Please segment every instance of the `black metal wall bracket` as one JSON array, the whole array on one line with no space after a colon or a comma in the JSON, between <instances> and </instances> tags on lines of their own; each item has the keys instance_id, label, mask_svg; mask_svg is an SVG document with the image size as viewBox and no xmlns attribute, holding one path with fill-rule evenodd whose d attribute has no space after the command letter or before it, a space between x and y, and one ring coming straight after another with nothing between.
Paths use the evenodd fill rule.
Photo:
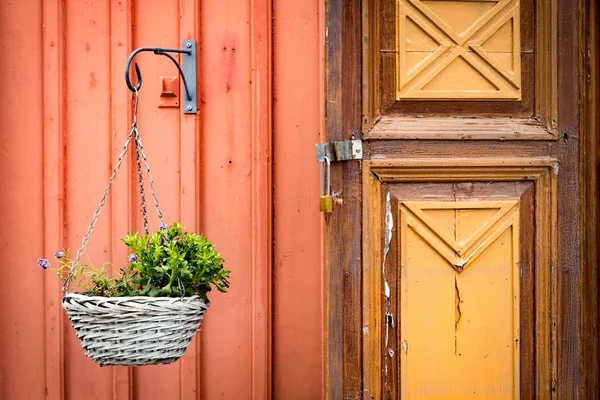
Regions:
<instances>
[{"instance_id":1,"label":"black metal wall bracket","mask_svg":"<svg viewBox=\"0 0 600 400\"><path fill-rule=\"evenodd\" d=\"M128 88L133 92L140 90L142 83L142 76L138 64L135 62L135 70L137 78L137 86L133 86L130 79L130 69L131 63L135 55L141 52L148 51L158 55L163 55L170 59L176 66L181 76L185 92L184 104L184 113L189 114L195 114L197 111L197 70L196 59L197 53L195 40L183 40L183 49L157 48L144 47L134 50L130 55L127 61L125 69L125 78ZM182 59L183 69L176 59L170 53L178 53L182 54Z\"/></svg>"}]
</instances>

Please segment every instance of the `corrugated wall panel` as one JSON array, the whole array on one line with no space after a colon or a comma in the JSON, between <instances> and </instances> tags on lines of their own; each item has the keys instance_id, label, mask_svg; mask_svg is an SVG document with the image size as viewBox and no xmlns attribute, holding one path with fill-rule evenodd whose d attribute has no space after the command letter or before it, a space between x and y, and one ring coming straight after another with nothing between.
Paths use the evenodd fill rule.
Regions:
<instances>
[{"instance_id":1,"label":"corrugated wall panel","mask_svg":"<svg viewBox=\"0 0 600 400\"><path fill-rule=\"evenodd\" d=\"M110 87L110 10L108 2L87 2L70 0L65 2L64 45L64 62L66 73L64 77L64 120L65 220L65 248L71 248L71 257L76 252L89 224L110 174ZM112 376L110 368L98 368L84 356L74 330L68 328L65 333L65 387L66 399L77 399L86 398L107 399L111 398ZM111 205L107 204L92 237L82 262L91 262L97 268L106 260L110 260Z\"/></svg>"},{"instance_id":2,"label":"corrugated wall panel","mask_svg":"<svg viewBox=\"0 0 600 400\"><path fill-rule=\"evenodd\" d=\"M321 4L317 1L302 3L279 0L223 0L216 2L193 0L153 3L136 0L55 0L19 2L0 0L0 48L6 56L0 60L0 80L4 94L0 98L0 256L10 268L4 269L5 287L0 292L0 395L1 399L214 399L319 398L322 394L322 295L319 215L317 211L318 167L313 155L322 120L322 75ZM85 357L60 305L60 284L55 276L37 270L36 258L49 257L62 246L77 250L129 130L132 106L123 77L124 60L136 46L179 47L182 39L198 39L199 114L186 116L177 108L159 108L160 76L176 76L175 68L166 58L144 53L137 58L144 76L138 122L167 222L177 220L212 239L232 272L232 288L226 296L216 293L200 332L183 360L168 366L133 368L101 368ZM130 229L142 229L133 159L128 157L90 242L88 256L96 263L125 259L127 252L118 240ZM152 227L157 227L147 187L146 192Z\"/></svg>"},{"instance_id":3,"label":"corrugated wall panel","mask_svg":"<svg viewBox=\"0 0 600 400\"><path fill-rule=\"evenodd\" d=\"M43 199L43 188L41 184L44 171L43 158L42 121L39 117L43 109L41 81L42 76L41 37L41 1L31 2L1 2L0 7L0 51L2 55L0 63L0 143L0 250L2 285L0 294L0 398L12 398L43 399L45 383L44 344L44 287L43 276L36 268L36 255L44 252Z\"/></svg>"},{"instance_id":4,"label":"corrugated wall panel","mask_svg":"<svg viewBox=\"0 0 600 400\"><path fill-rule=\"evenodd\" d=\"M202 360L204 379L202 390L203 398L235 398L237 393L250 393L252 368L252 326L251 187L252 150L251 145L251 111L249 2L242 0L222 0L218 2L203 2L201 11L202 21L211 22L202 24L203 48L202 52L203 68L202 96L203 100L201 142L203 160L202 164L201 197L202 230L214 241L232 271L232 288L226 295L212 297L213 305L218 311L207 315L202 337ZM226 370L210 368L214 364L229 365Z\"/></svg>"},{"instance_id":5,"label":"corrugated wall panel","mask_svg":"<svg viewBox=\"0 0 600 400\"><path fill-rule=\"evenodd\" d=\"M274 0L274 71L275 100L274 105L274 203L275 210L274 235L276 245L274 251L274 350L273 354L275 399L318 399L323 391L322 351L323 318L321 245L319 207L319 165L315 161L315 143L321 141L322 104L320 100L323 87L321 71L322 55L320 1Z\"/></svg>"},{"instance_id":6,"label":"corrugated wall panel","mask_svg":"<svg viewBox=\"0 0 600 400\"><path fill-rule=\"evenodd\" d=\"M176 68L169 59L147 52L135 57L145 78L139 94L140 98L138 120L140 134L150 165L166 224L180 220L180 133L179 108L159 108L160 92L160 76L176 76ZM179 17L178 2L174 1L149 4L147 1L138 0L133 2L134 13L133 18L133 48L142 47L155 47L180 48L179 31ZM180 362L169 365L133 368L133 379L134 387L133 400L153 398L181 398L180 375ZM158 225L156 215L149 188L145 191L148 214L154 231Z\"/></svg>"}]
</instances>

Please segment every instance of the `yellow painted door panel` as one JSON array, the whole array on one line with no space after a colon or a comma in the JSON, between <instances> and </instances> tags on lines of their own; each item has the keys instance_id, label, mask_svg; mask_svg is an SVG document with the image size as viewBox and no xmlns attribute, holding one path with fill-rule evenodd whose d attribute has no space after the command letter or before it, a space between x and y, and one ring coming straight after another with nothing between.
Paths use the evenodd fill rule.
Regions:
<instances>
[{"instance_id":1,"label":"yellow painted door panel","mask_svg":"<svg viewBox=\"0 0 600 400\"><path fill-rule=\"evenodd\" d=\"M509 159L504 163L477 159L432 160L428 159L395 159L364 161L363 250L364 258L363 303L363 351L364 391L369 399L411 400L418 399L468 399L475 400L551 398L551 378L555 343L551 332L556 320L553 292L555 249L552 245L556 218L555 194L556 180L555 160L531 160Z\"/></svg>"},{"instance_id":2,"label":"yellow painted door panel","mask_svg":"<svg viewBox=\"0 0 600 400\"><path fill-rule=\"evenodd\" d=\"M521 90L520 0L469 0L465 1L397 0L397 15L397 100L418 99L472 99L521 100Z\"/></svg>"},{"instance_id":3,"label":"yellow painted door panel","mask_svg":"<svg viewBox=\"0 0 600 400\"><path fill-rule=\"evenodd\" d=\"M519 218L517 201L494 201L450 202L401 202L399 208L399 233L400 263L399 267L400 353L400 386L403 399L517 399L519 376Z\"/></svg>"}]
</instances>

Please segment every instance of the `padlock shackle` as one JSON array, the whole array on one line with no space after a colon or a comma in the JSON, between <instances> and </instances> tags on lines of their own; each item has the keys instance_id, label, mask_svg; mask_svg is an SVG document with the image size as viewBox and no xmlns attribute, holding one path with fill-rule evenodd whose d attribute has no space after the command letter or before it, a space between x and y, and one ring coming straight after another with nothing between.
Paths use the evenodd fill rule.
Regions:
<instances>
[{"instance_id":1,"label":"padlock shackle","mask_svg":"<svg viewBox=\"0 0 600 400\"><path fill-rule=\"evenodd\" d=\"M321 181L320 193L321 195L330 196L331 194L331 181L330 164L330 160L326 155L324 158L324 162L321 163L321 172L320 183Z\"/></svg>"}]
</instances>

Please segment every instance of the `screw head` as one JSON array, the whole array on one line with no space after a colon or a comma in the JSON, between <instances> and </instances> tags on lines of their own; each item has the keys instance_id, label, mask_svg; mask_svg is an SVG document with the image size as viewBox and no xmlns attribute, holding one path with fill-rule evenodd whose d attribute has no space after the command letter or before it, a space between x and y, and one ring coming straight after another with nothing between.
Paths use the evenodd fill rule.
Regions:
<instances>
[{"instance_id":1,"label":"screw head","mask_svg":"<svg viewBox=\"0 0 600 400\"><path fill-rule=\"evenodd\" d=\"M190 105L189 105L186 107L188 111L192 111L193 107Z\"/></svg>"},{"instance_id":2,"label":"screw head","mask_svg":"<svg viewBox=\"0 0 600 400\"><path fill-rule=\"evenodd\" d=\"M186 47L189 48L193 47L192 46L192 45L189 41L187 44L186 42Z\"/></svg>"}]
</instances>

